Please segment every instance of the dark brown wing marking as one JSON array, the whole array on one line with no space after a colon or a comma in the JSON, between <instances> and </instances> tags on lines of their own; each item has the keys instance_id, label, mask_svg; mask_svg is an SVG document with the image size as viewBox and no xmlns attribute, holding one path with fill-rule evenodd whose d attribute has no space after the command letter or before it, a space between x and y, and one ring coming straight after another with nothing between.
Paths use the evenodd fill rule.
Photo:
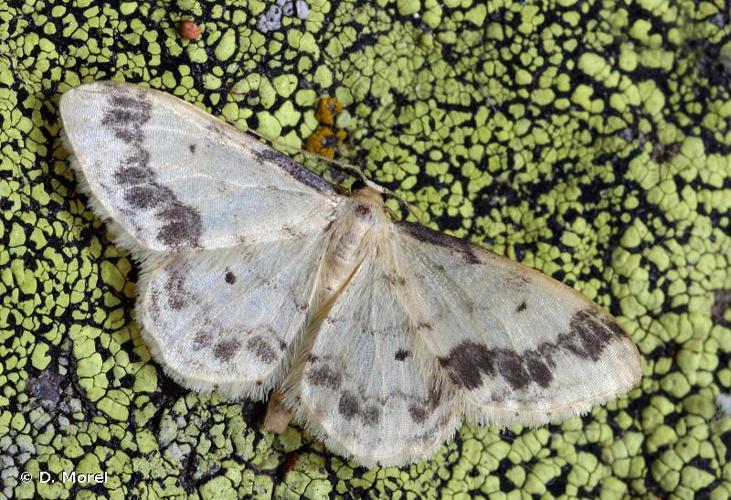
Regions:
<instances>
[{"instance_id":1,"label":"dark brown wing marking","mask_svg":"<svg viewBox=\"0 0 731 500\"><path fill-rule=\"evenodd\" d=\"M436 245L446 246L462 254L466 262L470 264L478 264L482 262L478 257L475 251L477 249L487 252L489 252L468 242L430 229L422 225L403 221L395 222L398 227L412 235L421 241Z\"/></svg>"},{"instance_id":2,"label":"dark brown wing marking","mask_svg":"<svg viewBox=\"0 0 731 500\"><path fill-rule=\"evenodd\" d=\"M129 146L131 152L121 160L113 175L123 187L125 201L134 209L138 211L153 210L155 218L162 223L157 235L158 240L177 250L200 247L199 242L202 232L202 217L197 209L180 201L171 190L156 182L156 174L149 165L150 154L145 144L144 126L152 117L152 105L144 92L133 96L118 93L119 87L111 86L108 104L101 119L101 126L112 130L115 136Z\"/></svg>"},{"instance_id":3,"label":"dark brown wing marking","mask_svg":"<svg viewBox=\"0 0 731 500\"><path fill-rule=\"evenodd\" d=\"M564 354L569 353L579 358L598 362L605 349L613 342L621 342L626 335L617 324L596 309L584 309L575 313L571 319L569 332L559 334L555 343L543 342L534 349L521 352L503 348L490 349L484 345L468 341L463 341L452 349L447 356L439 358L440 365L446 369L450 378L455 385L470 390L481 387L484 375L491 378L502 376L513 390L523 389L533 382L543 388L549 387L553 380L553 369L556 365L555 356L560 353Z\"/></svg>"},{"instance_id":4,"label":"dark brown wing marking","mask_svg":"<svg viewBox=\"0 0 731 500\"><path fill-rule=\"evenodd\" d=\"M336 190L327 182L288 156L272 149L265 149L267 150L253 152L257 159L265 163L269 163L275 166L283 169L298 181L317 190L317 191L327 195L332 194L338 194Z\"/></svg>"}]
</instances>

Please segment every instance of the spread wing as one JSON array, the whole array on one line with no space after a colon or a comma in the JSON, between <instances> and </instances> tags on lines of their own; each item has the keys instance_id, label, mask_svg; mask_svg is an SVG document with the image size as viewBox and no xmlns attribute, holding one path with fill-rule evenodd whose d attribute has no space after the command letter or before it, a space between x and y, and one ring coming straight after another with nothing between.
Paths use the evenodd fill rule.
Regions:
<instances>
[{"instance_id":1,"label":"spread wing","mask_svg":"<svg viewBox=\"0 0 731 500\"><path fill-rule=\"evenodd\" d=\"M467 416L477 421L505 425L513 423L536 425L588 411L595 404L605 402L630 389L641 377L638 351L613 318L578 292L542 274L469 243L434 232L420 225L397 223L393 229L392 247L398 267L407 280L402 297L422 340L461 395Z\"/></svg>"},{"instance_id":2,"label":"spread wing","mask_svg":"<svg viewBox=\"0 0 731 500\"><path fill-rule=\"evenodd\" d=\"M641 376L638 351L609 314L577 292L541 274L468 243L432 231L418 225L399 223L372 228L363 244L368 246L364 259L319 322L306 337L300 355L284 383L285 403L302 423L323 440L329 448L366 466L400 464L429 456L452 434L464 416L481 423L535 425L581 413L630 389Z\"/></svg>"},{"instance_id":3,"label":"spread wing","mask_svg":"<svg viewBox=\"0 0 731 500\"><path fill-rule=\"evenodd\" d=\"M294 411L295 417L322 440L328 448L365 466L402 464L430 456L447 439L454 433L461 420L461 413L450 387L440 379L436 360L416 338L415 325L411 322L399 295L402 291L392 282L397 276L393 263L383 251L385 243L379 236L366 243L371 246L364 260L323 318L316 334L305 340L302 355L284 382L285 404Z\"/></svg>"},{"instance_id":4,"label":"spread wing","mask_svg":"<svg viewBox=\"0 0 731 500\"><path fill-rule=\"evenodd\" d=\"M330 220L339 197L326 182L292 160L214 117L179 99L164 93L134 85L111 82L97 82L73 88L62 96L60 106L66 144L74 156L72 164L79 175L95 211L109 221L123 246L144 251L174 252L199 248L212 249L291 237L293 233L319 232Z\"/></svg>"},{"instance_id":5,"label":"spread wing","mask_svg":"<svg viewBox=\"0 0 731 500\"><path fill-rule=\"evenodd\" d=\"M307 319L330 222L334 221L339 197L327 183L292 160L195 107L165 93L121 83L99 82L74 88L62 95L61 110L66 144L73 153L72 163L96 213L108 220L121 244L131 250L142 266L137 312L144 334L157 360L181 383L196 390L218 389L230 395L260 398L279 380L289 363L290 349Z\"/></svg>"},{"instance_id":6,"label":"spread wing","mask_svg":"<svg viewBox=\"0 0 731 500\"><path fill-rule=\"evenodd\" d=\"M291 355L291 348L307 321L326 239L322 234L253 244L239 248L210 250L167 257L142 276L136 313L144 326L143 334L156 358L177 381L196 390L217 390L234 397L244 396L260 399L281 381Z\"/></svg>"}]
</instances>

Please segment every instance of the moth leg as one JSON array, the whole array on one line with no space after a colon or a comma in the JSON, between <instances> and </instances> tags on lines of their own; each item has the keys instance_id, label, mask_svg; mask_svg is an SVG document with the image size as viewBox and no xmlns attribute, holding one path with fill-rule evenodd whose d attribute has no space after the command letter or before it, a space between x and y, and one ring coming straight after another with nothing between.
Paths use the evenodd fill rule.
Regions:
<instances>
[{"instance_id":1,"label":"moth leg","mask_svg":"<svg viewBox=\"0 0 731 500\"><path fill-rule=\"evenodd\" d=\"M292 412L282 403L283 393L280 389L274 389L270 396L264 421L264 429L279 434L286 430L293 417Z\"/></svg>"}]
</instances>

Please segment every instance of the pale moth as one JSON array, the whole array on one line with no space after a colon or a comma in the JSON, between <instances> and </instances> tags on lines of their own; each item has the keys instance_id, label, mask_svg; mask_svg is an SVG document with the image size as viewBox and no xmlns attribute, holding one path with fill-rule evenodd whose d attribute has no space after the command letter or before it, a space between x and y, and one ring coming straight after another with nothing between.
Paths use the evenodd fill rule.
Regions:
<instances>
[{"instance_id":1,"label":"pale moth","mask_svg":"<svg viewBox=\"0 0 731 500\"><path fill-rule=\"evenodd\" d=\"M136 313L154 357L178 383L198 391L216 390L235 398L264 399L272 392L265 425L275 431L285 430L291 417L323 441L330 450L365 466L401 465L431 456L464 421L503 426L515 423L537 425L580 414L629 390L641 376L638 351L613 318L578 292L542 274L469 243L412 223L391 221L384 208L383 189L369 180L348 196L285 155L183 101L162 92L128 84L98 81L65 92L60 104L66 147L72 154L71 162L94 211L107 222L119 244L130 250L141 266Z\"/></svg>"}]
</instances>

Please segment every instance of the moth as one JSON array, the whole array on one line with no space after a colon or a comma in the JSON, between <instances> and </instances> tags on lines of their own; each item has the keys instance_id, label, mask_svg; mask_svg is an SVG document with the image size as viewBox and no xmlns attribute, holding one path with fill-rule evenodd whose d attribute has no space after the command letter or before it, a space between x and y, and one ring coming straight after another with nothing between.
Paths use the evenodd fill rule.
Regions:
<instances>
[{"instance_id":1,"label":"moth","mask_svg":"<svg viewBox=\"0 0 731 500\"><path fill-rule=\"evenodd\" d=\"M580 414L629 390L641 376L638 350L611 316L578 292L542 274L474 245L413 223L392 220L384 205L384 189L366 180L347 195L286 156L190 104L162 92L124 83L98 82L77 87L62 95L60 106L66 148L72 153L71 163L93 211L107 222L118 244L128 249L141 266L135 314L154 357L178 383L197 391L219 391L231 397L263 400L271 393L265 425L283 431L292 417L333 451L364 466L401 465L427 458L454 434L463 421L501 426L516 424L538 425Z\"/></svg>"}]
</instances>

